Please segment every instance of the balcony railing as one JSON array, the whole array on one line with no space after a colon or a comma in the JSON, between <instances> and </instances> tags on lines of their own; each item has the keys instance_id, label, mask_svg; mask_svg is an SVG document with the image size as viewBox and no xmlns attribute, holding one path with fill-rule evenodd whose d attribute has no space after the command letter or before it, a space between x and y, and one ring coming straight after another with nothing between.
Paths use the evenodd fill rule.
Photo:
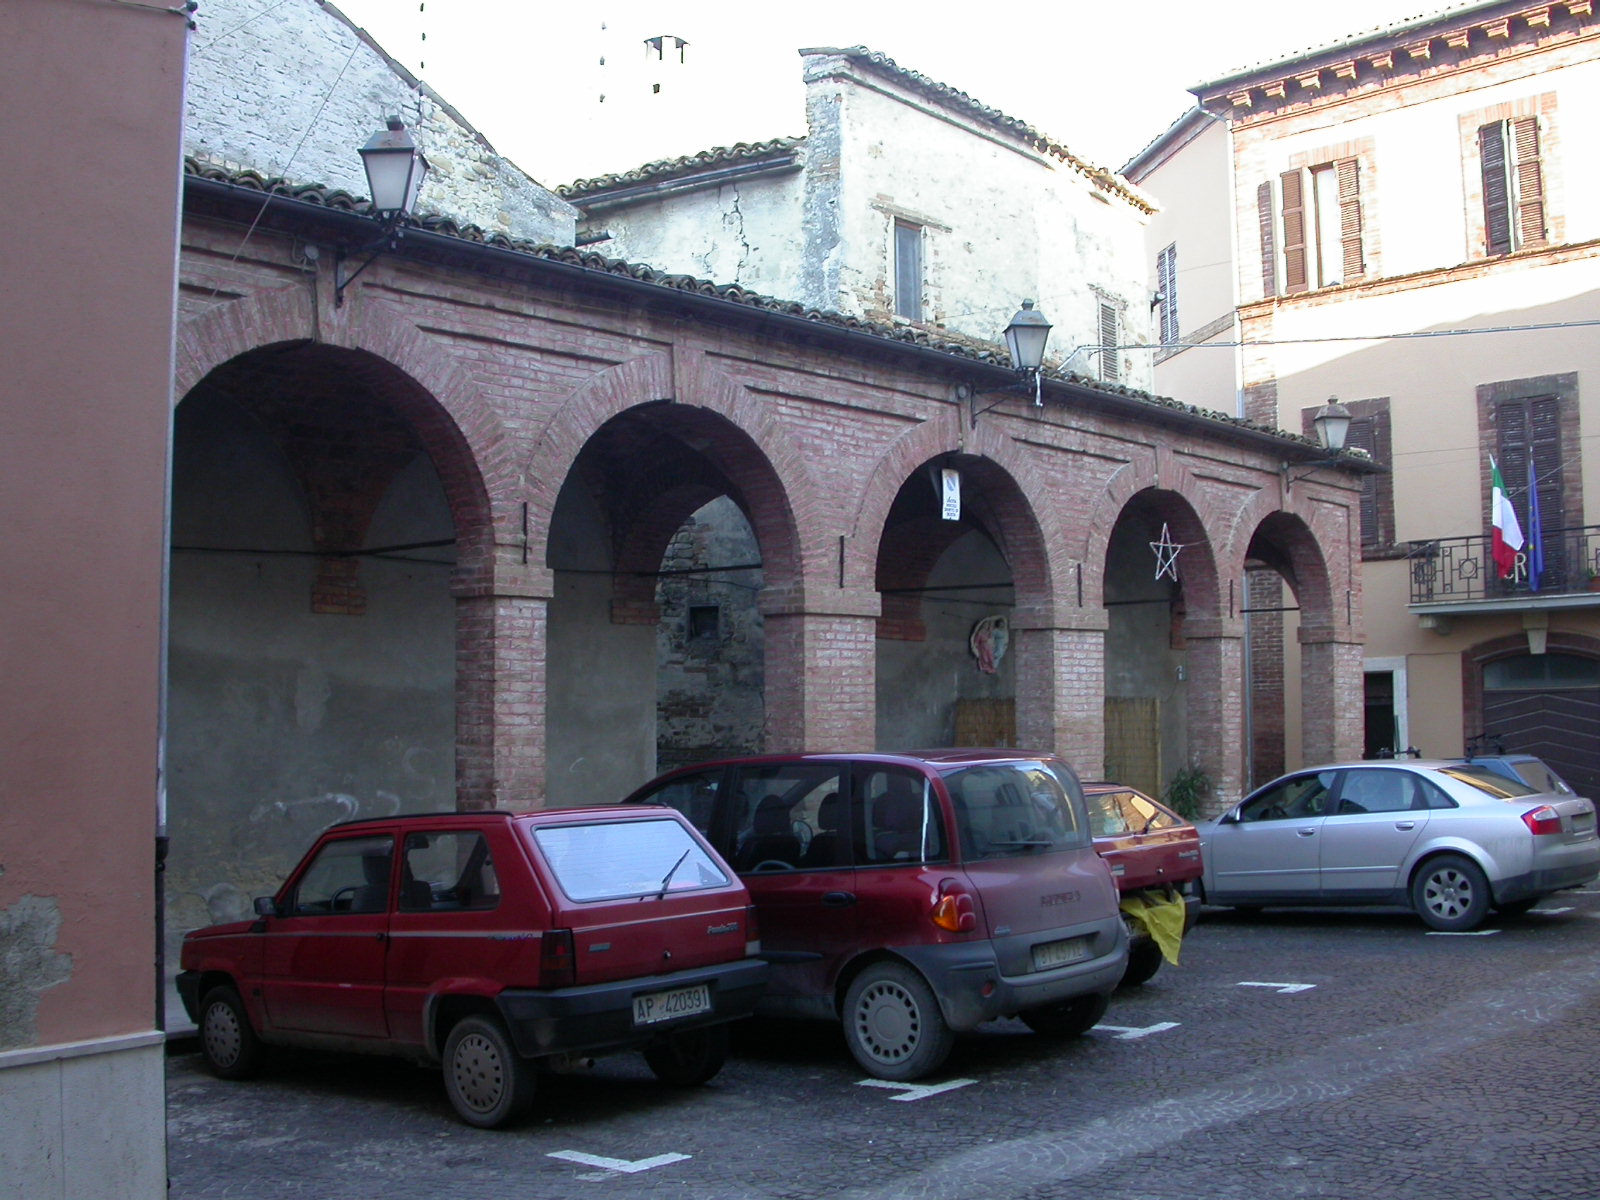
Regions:
<instances>
[{"instance_id":1,"label":"balcony railing","mask_svg":"<svg viewBox=\"0 0 1600 1200\"><path fill-rule=\"evenodd\" d=\"M1545 532L1542 567L1535 590L1529 564L1530 545L1519 552L1511 577L1502 579L1493 561L1491 537L1476 536L1413 542L1407 558L1410 574L1410 604L1421 604L1516 599L1580 593L1600 588L1600 526L1587 526Z\"/></svg>"}]
</instances>

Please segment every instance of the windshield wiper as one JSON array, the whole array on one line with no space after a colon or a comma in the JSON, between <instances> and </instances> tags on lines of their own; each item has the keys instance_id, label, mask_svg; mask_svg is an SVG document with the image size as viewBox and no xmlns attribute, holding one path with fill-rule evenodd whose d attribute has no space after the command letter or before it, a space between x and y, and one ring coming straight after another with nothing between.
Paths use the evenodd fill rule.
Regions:
<instances>
[{"instance_id":1,"label":"windshield wiper","mask_svg":"<svg viewBox=\"0 0 1600 1200\"><path fill-rule=\"evenodd\" d=\"M684 851L662 879L660 889L656 897L657 900L663 899L668 889L671 879L690 854L693 846Z\"/></svg>"}]
</instances>

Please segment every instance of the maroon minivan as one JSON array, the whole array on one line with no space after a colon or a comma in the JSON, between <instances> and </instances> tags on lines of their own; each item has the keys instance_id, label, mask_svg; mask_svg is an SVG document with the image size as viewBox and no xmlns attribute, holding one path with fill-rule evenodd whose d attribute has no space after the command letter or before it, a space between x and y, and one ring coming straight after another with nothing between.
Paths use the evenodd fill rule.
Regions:
<instances>
[{"instance_id":1,"label":"maroon minivan","mask_svg":"<svg viewBox=\"0 0 1600 1200\"><path fill-rule=\"evenodd\" d=\"M1126 965L1128 941L1110 871L1092 846L1083 792L1071 768L1054 756L1006 750L940 750L902 754L809 754L734 759L678 769L634 792L628 803L667 804L683 812L740 873L754 899L772 975L758 1012L842 1020L848 1045L861 1066L879 1079L912 1080L936 1071L952 1048L954 1034L997 1018L1018 1016L1039 1034L1074 1037L1097 1023Z\"/></svg>"},{"instance_id":2,"label":"maroon minivan","mask_svg":"<svg viewBox=\"0 0 1600 1200\"><path fill-rule=\"evenodd\" d=\"M692 1086L716 1075L727 1055L726 1022L749 1015L767 976L747 892L732 871L676 811L613 807L512 813L499 811L401 816L344 823L325 830L276 895L256 900L257 919L192 931L184 939L178 985L209 1068L223 1078L242 1078L257 1069L264 1043L385 1054L442 1064L448 1097L464 1122L489 1129L524 1114L535 1094L535 1066L638 1047L656 1076L667 1082Z\"/></svg>"}]
</instances>

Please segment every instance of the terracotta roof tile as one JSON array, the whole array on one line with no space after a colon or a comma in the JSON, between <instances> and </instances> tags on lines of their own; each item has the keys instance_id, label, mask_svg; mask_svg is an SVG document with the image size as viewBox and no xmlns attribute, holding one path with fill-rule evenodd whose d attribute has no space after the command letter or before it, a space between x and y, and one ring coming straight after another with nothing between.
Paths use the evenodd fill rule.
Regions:
<instances>
[{"instance_id":1,"label":"terracotta roof tile","mask_svg":"<svg viewBox=\"0 0 1600 1200\"><path fill-rule=\"evenodd\" d=\"M756 161L766 157L784 154L802 145L805 139L798 137L785 137L750 143L741 142L728 147L717 147L673 159L658 160L627 171L572 182L553 189L564 199L575 200L592 193L630 185L663 180L694 173L707 168Z\"/></svg>"}]
</instances>

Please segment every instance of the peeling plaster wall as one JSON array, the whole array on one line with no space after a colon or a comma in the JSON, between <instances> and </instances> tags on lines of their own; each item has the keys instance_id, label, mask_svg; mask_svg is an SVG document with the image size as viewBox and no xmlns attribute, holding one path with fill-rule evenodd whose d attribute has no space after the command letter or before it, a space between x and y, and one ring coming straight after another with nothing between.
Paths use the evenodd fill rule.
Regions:
<instances>
[{"instance_id":1,"label":"peeling plaster wall","mask_svg":"<svg viewBox=\"0 0 1600 1200\"><path fill-rule=\"evenodd\" d=\"M72 957L54 950L61 925L60 905L56 899L24 894L12 907L0 909L0 979L6 982L0 989L0 1052L34 1044L37 1039L37 1009L41 992L67 981L72 975Z\"/></svg>"},{"instance_id":2,"label":"peeling plaster wall","mask_svg":"<svg viewBox=\"0 0 1600 1200\"><path fill-rule=\"evenodd\" d=\"M937 592L938 588L1008 581L1011 572L1003 557L987 538L975 532L966 534L946 551L930 574L927 586L935 590L923 598L922 613L928 637L920 642L885 639L877 640L877 748L887 750L948 746L955 744L955 702L965 699L1016 699L1015 656L1009 652L1001 658L993 675L979 671L969 646L973 625L984 616L1011 616L1013 595L1009 585L988 590Z\"/></svg>"},{"instance_id":3,"label":"peeling plaster wall","mask_svg":"<svg viewBox=\"0 0 1600 1200\"><path fill-rule=\"evenodd\" d=\"M572 245L577 211L500 155L438 97L362 38L348 23L314 0L286 0L269 6L258 0L204 0L198 11L189 76L185 153L220 163L367 196L367 180L357 151L392 113L402 117L430 162L430 173L419 198L419 210L441 213L485 229L532 241Z\"/></svg>"}]
</instances>

